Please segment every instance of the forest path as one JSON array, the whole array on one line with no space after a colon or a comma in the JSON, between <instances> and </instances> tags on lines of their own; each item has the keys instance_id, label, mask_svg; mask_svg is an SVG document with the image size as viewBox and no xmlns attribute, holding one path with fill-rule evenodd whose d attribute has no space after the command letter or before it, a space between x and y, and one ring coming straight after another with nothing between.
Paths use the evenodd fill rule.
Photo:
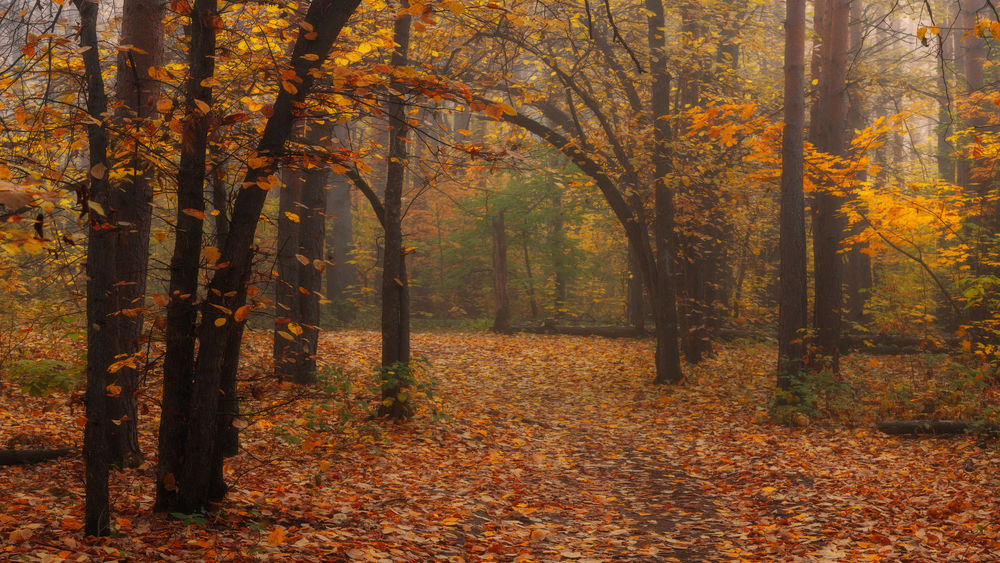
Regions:
<instances>
[{"instance_id":1,"label":"forest path","mask_svg":"<svg viewBox=\"0 0 1000 563\"><path fill-rule=\"evenodd\" d=\"M662 416L663 391L649 384L653 376L646 361L652 354L650 342L533 335L485 336L474 351L451 345L437 337L417 337L413 347L433 360L433 369L456 422L467 422L470 434L500 463L482 463L479 474L507 489L509 512L500 515L474 514L474 531L483 532L491 526L524 529L531 558L572 558L580 553L584 559L641 561L706 560L718 555L717 541L728 527L718 513L715 499L705 489L703 480L672 460L676 440L691 437L676 435L670 418Z\"/></svg>"}]
</instances>

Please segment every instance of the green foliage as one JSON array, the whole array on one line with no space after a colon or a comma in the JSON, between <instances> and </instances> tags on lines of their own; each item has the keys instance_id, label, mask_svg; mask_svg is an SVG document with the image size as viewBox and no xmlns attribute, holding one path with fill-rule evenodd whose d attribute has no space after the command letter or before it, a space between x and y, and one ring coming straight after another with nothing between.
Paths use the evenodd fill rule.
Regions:
<instances>
[{"instance_id":1,"label":"green foliage","mask_svg":"<svg viewBox=\"0 0 1000 563\"><path fill-rule=\"evenodd\" d=\"M69 362L52 359L25 359L12 362L7 371L13 379L21 382L21 386L24 392L35 397L40 397L48 395L54 392L64 392L69 391L82 385L84 376L83 371L79 366Z\"/></svg>"},{"instance_id":2,"label":"green foliage","mask_svg":"<svg viewBox=\"0 0 1000 563\"><path fill-rule=\"evenodd\" d=\"M412 360L409 364L397 362L387 366L377 366L375 370L378 388L382 401L377 411L378 416L392 415L397 418L409 418L416 410L417 398L421 398L429 403L433 401L436 382L426 376L431 363L425 358L421 357ZM432 408L432 414L437 418L437 412Z\"/></svg>"},{"instance_id":3,"label":"green foliage","mask_svg":"<svg viewBox=\"0 0 1000 563\"><path fill-rule=\"evenodd\" d=\"M823 370L815 373L800 372L792 376L792 383L787 391L779 390L771 401L770 410L772 417L781 424L801 426L806 424L812 419L845 420L849 418L853 406L858 398L858 392L844 377L829 370Z\"/></svg>"},{"instance_id":4,"label":"green foliage","mask_svg":"<svg viewBox=\"0 0 1000 563\"><path fill-rule=\"evenodd\" d=\"M190 513L190 514L178 512L173 512L169 515L189 526L194 525L199 525L199 526L208 524L208 521L206 517L206 513L202 512Z\"/></svg>"}]
</instances>

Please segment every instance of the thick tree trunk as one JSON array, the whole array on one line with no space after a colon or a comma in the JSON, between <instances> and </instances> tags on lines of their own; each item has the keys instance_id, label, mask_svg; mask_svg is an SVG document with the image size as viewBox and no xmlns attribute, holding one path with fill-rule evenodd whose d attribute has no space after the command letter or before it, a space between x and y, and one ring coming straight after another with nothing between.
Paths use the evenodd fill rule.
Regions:
<instances>
[{"instance_id":1,"label":"thick tree trunk","mask_svg":"<svg viewBox=\"0 0 1000 563\"><path fill-rule=\"evenodd\" d=\"M408 293L401 225L402 221L402 192L405 183L408 135L410 130L405 102L400 95L390 95L387 105L387 112L390 124L389 147L384 200L384 214L385 252L382 279L382 310L381 321L382 353L381 362L384 369L407 369L410 359ZM407 418L412 415L412 408L409 401L399 400L406 386L399 376L383 380L382 389L383 402L378 411L379 415L397 419ZM408 13L403 13L397 17L394 28L394 39L396 46L391 59L391 64L398 67L407 65L411 17ZM409 6L405 0L401 3L403 11Z\"/></svg>"},{"instance_id":2,"label":"thick tree trunk","mask_svg":"<svg viewBox=\"0 0 1000 563\"><path fill-rule=\"evenodd\" d=\"M84 432L85 492L86 497L84 530L87 535L107 535L110 531L110 507L108 485L109 471L113 449L109 442L110 426L107 401L108 369L114 359L113 350L107 343L115 338L111 315L115 312L110 295L114 282L114 228L104 215L111 207L108 177L108 139L104 121L107 110L107 101L98 51L97 21L98 5L84 0L77 0L76 5L81 17L80 38L87 88L87 110L93 121L87 127L89 150L89 201L93 204L89 211L89 236L86 268L87 280L86 310L87 314L86 421Z\"/></svg>"},{"instance_id":3,"label":"thick tree trunk","mask_svg":"<svg viewBox=\"0 0 1000 563\"><path fill-rule=\"evenodd\" d=\"M504 217L503 210L492 218L492 255L494 302L494 319L492 330L499 332L506 332L510 330L510 324L511 318L508 288L507 241Z\"/></svg>"},{"instance_id":4,"label":"thick tree trunk","mask_svg":"<svg viewBox=\"0 0 1000 563\"><path fill-rule=\"evenodd\" d=\"M845 224L841 213L842 197L835 194L843 186L823 186L814 194L812 207L813 229L815 303L814 308L814 322L816 330L815 353L821 360L812 363L815 369L828 368L835 372L839 370L839 337L841 329L842 290L843 270L840 252ZM821 39L821 66L819 76L819 95L810 133L817 148L831 155L842 156L845 152L845 123L847 115L846 70L850 0L823 0L825 17L817 22L817 31Z\"/></svg>"},{"instance_id":5,"label":"thick tree trunk","mask_svg":"<svg viewBox=\"0 0 1000 563\"><path fill-rule=\"evenodd\" d=\"M152 168L137 138L143 136L141 129L147 119L155 114L155 104L159 91L159 82L149 77L148 68L161 63L163 47L163 18L166 5L160 0L127 0L122 7L121 44L133 46L128 50L119 52L117 63L117 84L116 97L121 104L116 112L116 120L129 136L124 145L132 150L127 163L132 172L111 189L109 214L116 227L114 241L115 281L112 293L112 307L119 313L110 321L118 326L103 333L105 337L114 334L114 339L101 345L110 346L121 367L111 374L109 383L121 387L121 392L108 399L108 416L116 422L108 426L112 463L121 466L136 466L141 459L137 427L138 412L137 405L139 379L147 366L143 355L143 327L152 204Z\"/></svg>"},{"instance_id":6,"label":"thick tree trunk","mask_svg":"<svg viewBox=\"0 0 1000 563\"><path fill-rule=\"evenodd\" d=\"M778 338L779 346L777 381L779 389L788 392L802 368L806 351L804 332L807 326L807 294L803 175L805 110L804 105L805 0L786 0L784 76L784 125L782 143L782 157L779 252L780 256L779 332Z\"/></svg>"}]
</instances>

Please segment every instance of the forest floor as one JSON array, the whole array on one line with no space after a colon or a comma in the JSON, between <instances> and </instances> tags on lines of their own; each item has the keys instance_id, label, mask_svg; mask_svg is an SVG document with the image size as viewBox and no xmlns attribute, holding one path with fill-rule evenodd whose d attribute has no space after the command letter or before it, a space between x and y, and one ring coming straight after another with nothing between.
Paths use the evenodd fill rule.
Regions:
<instances>
[{"instance_id":1,"label":"forest floor","mask_svg":"<svg viewBox=\"0 0 1000 563\"><path fill-rule=\"evenodd\" d=\"M325 391L305 395L298 389L267 382L267 335L253 335L246 354L246 416L241 452L226 468L234 488L217 512L178 519L151 514L153 462L113 475L113 537L102 539L82 538L82 463L79 453L46 463L0 468L0 560L51 561L167 560L172 561L852 561L995 561L1000 558L1000 446L971 437L906 438L882 436L871 427L876 415L904 416L953 390L927 387L942 369L941 358L851 356L845 359L845 378L811 390L817 397L812 419L798 418L801 428L770 423L766 409L773 390L774 348L749 342L723 346L716 357L688 370L688 381L673 390L651 386L650 342L557 336L432 333L414 335L414 353L431 361L424 380L436 382L432 397L415 396L422 408L413 421L398 425L368 420L372 368L378 351L377 333L327 332L321 346L324 369ZM8 380L0 388L0 446L77 447L82 410L63 392L32 398ZM143 399L142 444L151 459L155 446L157 381L149 381ZM931 406L946 417L969 405Z\"/></svg>"}]
</instances>

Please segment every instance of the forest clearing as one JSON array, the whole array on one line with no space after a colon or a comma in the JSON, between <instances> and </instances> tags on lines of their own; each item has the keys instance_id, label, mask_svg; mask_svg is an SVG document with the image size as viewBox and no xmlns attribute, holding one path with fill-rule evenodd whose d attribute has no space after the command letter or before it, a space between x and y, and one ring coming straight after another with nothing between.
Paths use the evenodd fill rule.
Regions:
<instances>
[{"instance_id":1,"label":"forest clearing","mask_svg":"<svg viewBox=\"0 0 1000 563\"><path fill-rule=\"evenodd\" d=\"M29 436L41 447L71 446L72 455L42 464L0 469L5 498L0 501L0 559L32 561L156 560L179 561L321 560L329 561L993 561L1000 552L1000 502L997 491L998 447L971 436L889 437L874 430L872 423L893 386L911 385L923 400L941 392L926 386L943 359L852 355L845 357L845 383L857 392L853 400L830 406L844 420L789 427L769 423L766 404L773 391L773 345L744 342L723 347L716 357L699 365L676 390L650 386L650 342L562 336L428 333L414 335L414 353L434 359L425 377L437 386L413 420L400 424L370 421L359 401L375 398L364 382L378 356L376 332L325 333L320 365L343 365L354 386L276 406L299 393L291 387L248 398L248 411L260 411L243 431L243 452L226 463L233 487L226 503L216 512L180 520L152 513L151 461L112 479L113 532L106 539L81 538L83 488L77 416L62 393L32 399L5 385L2 435ZM247 357L247 376L266 386L269 345L257 333ZM156 401L143 394L142 447L150 449L156 422Z\"/></svg>"}]
</instances>

